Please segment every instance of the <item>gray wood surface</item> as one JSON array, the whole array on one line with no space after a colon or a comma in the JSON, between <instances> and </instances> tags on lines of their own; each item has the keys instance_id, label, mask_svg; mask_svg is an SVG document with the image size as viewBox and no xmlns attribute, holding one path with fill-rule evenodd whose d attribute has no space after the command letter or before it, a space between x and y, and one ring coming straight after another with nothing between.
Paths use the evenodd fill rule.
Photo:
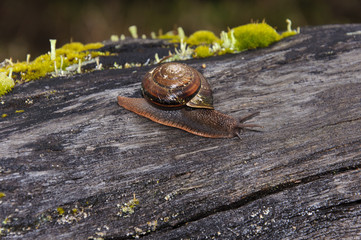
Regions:
<instances>
[{"instance_id":1,"label":"gray wood surface","mask_svg":"<svg viewBox=\"0 0 361 240\"><path fill-rule=\"evenodd\" d=\"M0 198L0 239L130 239L135 237L150 239L359 239L361 233L361 25L333 25L301 29L301 34L288 38L269 47L230 55L186 62L203 73L213 88L215 109L236 117L258 110L261 114L250 121L264 126L261 132L242 132L242 139L211 139L199 137L183 131L157 124L119 107L116 101L117 95L140 97L140 79L151 66L118 70L112 69L90 72L68 77L47 78L18 86L13 92L1 98L0 113L9 115L0 119L0 191L7 196ZM142 55L144 45L150 57L158 45L140 40L131 44L123 44L122 50ZM105 64L126 59L120 50L119 55L100 59Z\"/></svg>"}]
</instances>

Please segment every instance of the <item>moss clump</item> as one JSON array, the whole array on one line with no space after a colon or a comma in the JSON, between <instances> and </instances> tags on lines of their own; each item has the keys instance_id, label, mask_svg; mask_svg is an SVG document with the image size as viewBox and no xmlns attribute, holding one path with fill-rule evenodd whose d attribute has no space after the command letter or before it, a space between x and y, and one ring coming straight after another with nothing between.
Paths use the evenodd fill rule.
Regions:
<instances>
[{"instance_id":1,"label":"moss clump","mask_svg":"<svg viewBox=\"0 0 361 240\"><path fill-rule=\"evenodd\" d=\"M6 194L2 192L0 192L0 198L2 198L6 196Z\"/></svg>"},{"instance_id":2,"label":"moss clump","mask_svg":"<svg viewBox=\"0 0 361 240\"><path fill-rule=\"evenodd\" d=\"M65 212L65 211L62 207L58 207L57 210L57 211L59 215L63 215Z\"/></svg>"},{"instance_id":3,"label":"moss clump","mask_svg":"<svg viewBox=\"0 0 361 240\"><path fill-rule=\"evenodd\" d=\"M199 30L201 31L197 31L191 35L189 37L186 41L187 44L192 45L210 44L215 43L220 43L220 39L218 37L217 38L213 32L204 30Z\"/></svg>"},{"instance_id":4,"label":"moss clump","mask_svg":"<svg viewBox=\"0 0 361 240\"><path fill-rule=\"evenodd\" d=\"M15 84L12 78L9 77L5 74L7 73L0 73L0 96L1 96L5 94L10 91L11 91Z\"/></svg>"},{"instance_id":5,"label":"moss clump","mask_svg":"<svg viewBox=\"0 0 361 240\"><path fill-rule=\"evenodd\" d=\"M0 68L0 72L8 73L10 68L14 69L13 70L13 75L15 75L17 79L24 81L28 81L38 79L45 76L49 73L54 71L55 67L54 63L56 64L56 68L62 70L69 66L73 64L78 63L79 59L84 62L88 58L93 58L97 56L110 54L97 51L89 51L91 50L98 49L104 45L100 43L95 43L84 45L77 42L66 44L62 47L56 50L56 56L55 60L51 60L50 54L45 54L38 57L32 62L21 62L9 64L5 68Z\"/></svg>"},{"instance_id":6,"label":"moss clump","mask_svg":"<svg viewBox=\"0 0 361 240\"><path fill-rule=\"evenodd\" d=\"M291 29L291 21L287 19L287 31L281 35L273 28L264 22L260 23L252 23L236 27L227 31L229 32L222 31L219 38L215 36L213 32L204 30L193 33L185 42L187 44L191 46L190 51L187 51L188 55L184 54L186 49L181 42L181 51L176 51L175 57L171 60L188 59L192 57L199 58L203 58L211 56L227 54L228 53L235 53L249 49L266 47L273 43L278 41L285 37L291 36L299 33L299 29L296 31Z\"/></svg>"},{"instance_id":7,"label":"moss clump","mask_svg":"<svg viewBox=\"0 0 361 240\"><path fill-rule=\"evenodd\" d=\"M236 40L235 46L236 50L240 51L248 49L252 49L262 47L266 47L275 42L280 40L281 36L277 33L275 29L265 23L251 23L249 24L243 25L232 29ZM232 32L227 33L230 35Z\"/></svg>"},{"instance_id":8,"label":"moss clump","mask_svg":"<svg viewBox=\"0 0 361 240\"><path fill-rule=\"evenodd\" d=\"M200 45L202 46L199 46L194 50L193 57L202 58L209 57L214 55L210 48L210 47L204 45Z\"/></svg>"}]
</instances>

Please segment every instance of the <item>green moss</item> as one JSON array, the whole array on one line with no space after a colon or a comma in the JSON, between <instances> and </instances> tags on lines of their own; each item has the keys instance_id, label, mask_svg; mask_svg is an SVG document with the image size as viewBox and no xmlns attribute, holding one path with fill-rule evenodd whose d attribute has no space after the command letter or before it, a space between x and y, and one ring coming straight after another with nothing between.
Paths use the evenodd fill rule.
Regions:
<instances>
[{"instance_id":1,"label":"green moss","mask_svg":"<svg viewBox=\"0 0 361 240\"><path fill-rule=\"evenodd\" d=\"M10 64L3 68L0 68L0 73L2 72L6 74L8 73L10 68L12 68L14 74L18 80L24 81L28 81L38 79L45 76L49 73L54 72L54 62L56 65L57 69L61 69L63 70L70 65L78 63L79 59L85 61L88 56L93 58L102 55L109 55L109 53L105 53L97 51L88 51L91 50L98 49L104 45L100 43L95 43L84 45L77 42L66 44L62 47L56 50L56 57L54 61L51 60L50 54L45 54L38 57L33 61L28 63L26 62L21 62Z\"/></svg>"},{"instance_id":2,"label":"green moss","mask_svg":"<svg viewBox=\"0 0 361 240\"><path fill-rule=\"evenodd\" d=\"M199 58L203 58L212 56L214 55L210 48L208 46L202 45L200 46L199 46L194 50L193 57Z\"/></svg>"},{"instance_id":3,"label":"green moss","mask_svg":"<svg viewBox=\"0 0 361 240\"><path fill-rule=\"evenodd\" d=\"M222 31L220 35L220 39L211 32L209 31L198 31L192 34L186 41L186 43L192 46L192 52L190 52L186 55L180 53L185 51L175 51L176 53L172 60L187 59L192 57L199 58L203 58L211 56L227 54L228 53L233 53L249 49L266 47L275 42L280 40L285 37L291 36L299 33L299 30L296 31L291 29L291 21L287 19L287 31L281 35L273 28L264 22L260 23L252 23L236 27L228 31L229 32Z\"/></svg>"},{"instance_id":4,"label":"green moss","mask_svg":"<svg viewBox=\"0 0 361 240\"><path fill-rule=\"evenodd\" d=\"M234 28L233 27L234 36L236 40L235 46L236 50L240 51L248 49L252 49L262 47L266 47L275 42L280 40L281 36L277 33L275 29L265 23L249 23L251 24L244 25ZM229 35L231 34L229 31Z\"/></svg>"},{"instance_id":5,"label":"green moss","mask_svg":"<svg viewBox=\"0 0 361 240\"><path fill-rule=\"evenodd\" d=\"M65 211L62 207L58 207L57 210L57 211L59 215L63 215L65 212Z\"/></svg>"},{"instance_id":6,"label":"green moss","mask_svg":"<svg viewBox=\"0 0 361 240\"><path fill-rule=\"evenodd\" d=\"M72 211L72 212L75 216L78 212L78 209L77 208L73 208Z\"/></svg>"},{"instance_id":7,"label":"green moss","mask_svg":"<svg viewBox=\"0 0 361 240\"><path fill-rule=\"evenodd\" d=\"M178 27L177 30L177 32L173 31L170 31L164 34L161 34L157 37L153 31L151 34L153 39L154 38L163 39L173 43L180 43L183 38L184 41L187 37L185 35L184 30L180 27Z\"/></svg>"},{"instance_id":8,"label":"green moss","mask_svg":"<svg viewBox=\"0 0 361 240\"><path fill-rule=\"evenodd\" d=\"M171 42L180 42L180 38L179 35L176 35L170 32L171 33L168 33L158 36L159 39L162 39L167 40Z\"/></svg>"},{"instance_id":9,"label":"green moss","mask_svg":"<svg viewBox=\"0 0 361 240\"><path fill-rule=\"evenodd\" d=\"M281 35L281 38L284 38L292 36L297 34L297 32L295 31L285 31L287 32L283 32Z\"/></svg>"},{"instance_id":10,"label":"green moss","mask_svg":"<svg viewBox=\"0 0 361 240\"><path fill-rule=\"evenodd\" d=\"M6 73L2 72L4 73L0 73L0 96L5 94L10 91L11 91L15 84L13 80L13 79L6 75Z\"/></svg>"},{"instance_id":11,"label":"green moss","mask_svg":"<svg viewBox=\"0 0 361 240\"><path fill-rule=\"evenodd\" d=\"M234 53L234 50L229 48L224 48L226 49L221 49L218 53L218 55L230 54Z\"/></svg>"},{"instance_id":12,"label":"green moss","mask_svg":"<svg viewBox=\"0 0 361 240\"><path fill-rule=\"evenodd\" d=\"M178 30L169 32L163 35L158 36L159 39L166 39L172 42L180 43L180 50L175 50L175 54L168 60L181 60L188 59L192 57L202 58L211 56L237 52L243 50L269 46L269 45L286 37L294 35L300 32L291 29L292 22L287 19L287 31L279 35L274 28L265 23L252 23L234 28L227 32L222 31L219 39L212 31L201 30L194 33L187 39L182 28L178 28ZM56 77L59 71L62 75L70 65L77 64L98 56L109 55L109 52L105 53L94 50L104 46L100 43L95 43L84 45L77 42L73 42L65 45L58 49L52 51L54 60L52 60L49 53L40 56L31 62L28 61L13 63L9 60L4 60L5 66L0 69L0 96L10 91L14 86L14 80L19 83L37 79L48 75L52 72ZM133 35L137 35L132 27ZM125 64L125 68L133 65ZM53 44L53 49L55 49L55 44ZM187 44L192 46L187 48ZM7 76L12 74L12 78ZM159 62L159 59L154 62ZM55 42L55 40L50 41Z\"/></svg>"},{"instance_id":13,"label":"green moss","mask_svg":"<svg viewBox=\"0 0 361 240\"><path fill-rule=\"evenodd\" d=\"M135 193L133 196L133 199L122 205L118 204L117 207L121 208L121 212L120 210L117 214L119 216L124 216L126 217L134 213L134 208L139 204L139 200L135 197Z\"/></svg>"},{"instance_id":14,"label":"green moss","mask_svg":"<svg viewBox=\"0 0 361 240\"><path fill-rule=\"evenodd\" d=\"M215 43L220 43L220 39L218 37L217 38L213 32L204 30L199 30L201 31L197 31L190 36L189 37L186 41L187 44L192 45L210 44Z\"/></svg>"}]
</instances>

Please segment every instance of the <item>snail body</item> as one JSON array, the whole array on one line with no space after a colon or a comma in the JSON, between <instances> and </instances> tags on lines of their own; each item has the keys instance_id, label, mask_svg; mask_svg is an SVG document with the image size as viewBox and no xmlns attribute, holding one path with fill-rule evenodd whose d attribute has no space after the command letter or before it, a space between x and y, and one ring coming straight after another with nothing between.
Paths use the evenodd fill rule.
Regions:
<instances>
[{"instance_id":1,"label":"snail body","mask_svg":"<svg viewBox=\"0 0 361 240\"><path fill-rule=\"evenodd\" d=\"M180 63L166 63L153 69L146 74L142 83L142 91L144 98L130 98L118 96L118 104L124 108L158 123L169 126L178 128L203 137L218 138L230 138L236 136L240 137L240 130L247 127L259 127L258 125L252 124L243 124L243 122L258 114L254 113L238 119L214 110L213 105L212 91L207 81L198 71L191 67Z\"/></svg>"}]
</instances>

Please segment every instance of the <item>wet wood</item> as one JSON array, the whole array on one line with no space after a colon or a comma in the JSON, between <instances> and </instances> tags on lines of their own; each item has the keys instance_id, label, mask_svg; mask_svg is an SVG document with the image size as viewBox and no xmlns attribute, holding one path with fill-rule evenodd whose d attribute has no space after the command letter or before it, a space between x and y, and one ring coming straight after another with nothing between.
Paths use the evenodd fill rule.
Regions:
<instances>
[{"instance_id":1,"label":"wet wood","mask_svg":"<svg viewBox=\"0 0 361 240\"><path fill-rule=\"evenodd\" d=\"M9 115L0 121L0 192L6 195L0 199L1 238L6 239L96 239L130 239L136 237L147 239L281 239L356 238L361 235L361 90L361 25L335 25L301 29L301 34L286 39L267 48L230 55L186 62L203 73L213 88L215 109L233 116L241 116L258 110L261 114L250 121L264 126L262 132L242 132L242 139L211 139L199 137L180 130L157 124L119 107L116 100L117 95L139 97L141 77L153 66L124 69L111 69L64 77L49 78L24 84L1 99L0 113ZM100 59L105 67L135 59L143 63L161 49L164 57L172 47L164 48L163 43L139 40L122 43L122 48L115 48L113 44L106 47L120 55Z\"/></svg>"}]
</instances>

